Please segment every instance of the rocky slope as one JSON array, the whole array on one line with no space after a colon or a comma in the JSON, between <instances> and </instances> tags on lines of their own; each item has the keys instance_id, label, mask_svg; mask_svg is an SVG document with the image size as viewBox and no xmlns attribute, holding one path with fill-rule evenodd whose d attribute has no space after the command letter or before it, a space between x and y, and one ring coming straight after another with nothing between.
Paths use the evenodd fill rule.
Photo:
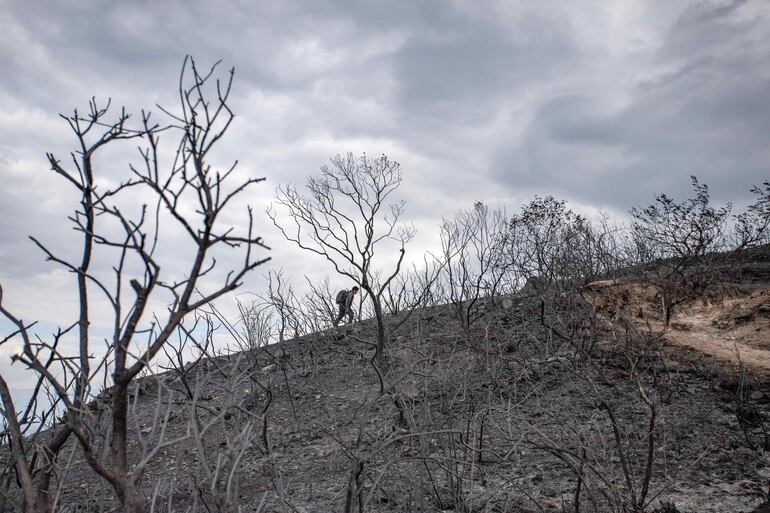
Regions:
<instances>
[{"instance_id":1,"label":"rocky slope","mask_svg":"<svg viewBox=\"0 0 770 513\"><path fill-rule=\"evenodd\" d=\"M607 511L630 511L634 504L661 512L750 512L765 499L770 472L770 334L770 288L759 279L730 283L719 301L703 298L681 305L668 328L663 327L654 286L628 281L612 282L550 297L509 298L496 304L488 302L481 320L465 331L456 323L449 306L427 308L391 318L392 338L385 358L374 358L372 323L366 322L243 353L224 355L197 363L182 374L172 372L144 378L134 395L132 448L137 462L163 442L150 459L143 480L146 498L156 511L214 511L236 505L247 511L417 511L514 512L571 511ZM115 507L109 488L91 472L73 443L62 452L59 504L63 511L112 511ZM96 406L94 426L103 426L106 409ZM108 434L96 427L95 438Z\"/></svg>"}]
</instances>

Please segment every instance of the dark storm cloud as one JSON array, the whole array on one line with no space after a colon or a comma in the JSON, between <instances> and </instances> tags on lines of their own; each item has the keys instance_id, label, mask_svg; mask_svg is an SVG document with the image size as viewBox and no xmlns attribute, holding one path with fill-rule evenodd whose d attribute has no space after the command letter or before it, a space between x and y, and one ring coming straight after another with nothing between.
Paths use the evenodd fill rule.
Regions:
<instances>
[{"instance_id":1,"label":"dark storm cloud","mask_svg":"<svg viewBox=\"0 0 770 513\"><path fill-rule=\"evenodd\" d=\"M606 205L624 210L636 203L650 201L656 192L689 193L689 175L696 175L711 186L715 197L727 201L745 198L749 187L770 175L770 154L768 142L770 131L770 26L766 17L752 12L752 2L734 2L724 5L697 3L685 9L664 36L647 70L639 70L641 76L624 92L627 96L620 108L615 107L606 99L619 91L610 90L558 96L544 100L521 138L503 144L495 160L496 175L506 184L535 191L546 190L595 205Z\"/></svg>"},{"instance_id":2,"label":"dark storm cloud","mask_svg":"<svg viewBox=\"0 0 770 513\"><path fill-rule=\"evenodd\" d=\"M508 26L495 18L474 16L470 13L457 13L438 27L427 27L412 36L399 54L395 73L398 78L399 107L403 115L427 115L445 120L449 111L457 122L483 122L485 118L493 114L492 109L508 96L516 94L520 88L542 81L557 71L574 62L580 56L569 26L558 19L548 19L533 15L524 16Z\"/></svg>"},{"instance_id":3,"label":"dark storm cloud","mask_svg":"<svg viewBox=\"0 0 770 513\"><path fill-rule=\"evenodd\" d=\"M193 54L202 66L223 59L223 66L237 68L233 100L237 120L217 155L223 163L238 159L244 175L267 176L268 182L255 188L249 197L261 211L279 183L300 183L338 152L386 153L403 164L404 182L399 194L407 201L407 215L424 227L419 243L431 244L439 219L478 200L516 204L536 193L553 193L590 205L624 210L660 191L683 192L696 173L725 199L731 199L768 174L767 136L770 120L770 13L761 1L724 2L593 0L578 3L549 0L531 3L420 0L391 2L350 0L100 2L52 0L37 2L0 1L0 64L4 71L0 85L0 216L14 221L0 226L0 278L17 280L51 271L25 236L31 232L59 248L70 248L73 233L63 220L73 204L58 192L62 184L47 170L46 150L65 158L74 141L57 114L85 104L90 97L109 98L133 112L159 104L173 108L183 55ZM275 261L296 273L326 272L323 263L297 256L266 223L260 228L275 250ZM101 163L111 179L123 174L137 153L129 143ZM169 243L170 268L184 268L183 255L172 254L177 240Z\"/></svg>"}]
</instances>

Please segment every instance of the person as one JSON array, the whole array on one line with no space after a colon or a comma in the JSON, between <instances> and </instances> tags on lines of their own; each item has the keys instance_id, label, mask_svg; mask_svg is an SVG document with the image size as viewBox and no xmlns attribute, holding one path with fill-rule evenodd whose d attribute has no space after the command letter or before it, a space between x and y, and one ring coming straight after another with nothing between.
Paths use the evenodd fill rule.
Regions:
<instances>
[{"instance_id":1,"label":"person","mask_svg":"<svg viewBox=\"0 0 770 513\"><path fill-rule=\"evenodd\" d=\"M356 285L350 290L342 290L337 294L336 301L339 308L338 316L334 322L334 326L337 326L346 314L348 318L348 324L353 323L353 313L352 306L354 298L359 289Z\"/></svg>"}]
</instances>

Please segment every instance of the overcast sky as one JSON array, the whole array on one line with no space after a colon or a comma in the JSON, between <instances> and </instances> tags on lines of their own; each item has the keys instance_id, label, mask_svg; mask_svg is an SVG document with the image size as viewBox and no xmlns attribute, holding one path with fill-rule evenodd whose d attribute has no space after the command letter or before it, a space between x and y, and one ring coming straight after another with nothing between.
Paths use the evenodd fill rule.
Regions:
<instances>
[{"instance_id":1,"label":"overcast sky","mask_svg":"<svg viewBox=\"0 0 770 513\"><path fill-rule=\"evenodd\" d=\"M236 69L233 104L237 118L220 156L240 162L241 173L268 178L250 193L258 213L264 210L278 183L302 183L334 154L349 152L385 153L402 164L404 181L399 193L419 231L415 253L433 244L439 218L479 200L515 208L536 194L553 194L580 208L602 208L621 214L665 191L678 197L689 192L689 175L696 174L719 200L741 202L750 186L770 177L770 3L765 0L711 1L674 0L448 1L288 0L274 1L0 1L0 280L6 291L6 302L26 318L55 323L71 310L71 275L54 271L26 237L32 233L64 251L74 246L63 215L74 207L61 182L47 169L46 151L65 157L75 141L57 114L85 107L90 97L108 98L134 112L174 103L179 70L186 53L205 65L220 59ZM276 264L301 277L306 272L328 272L321 261L294 251L260 218ZM126 172L129 159L104 163L112 173ZM246 287L259 287L259 271Z\"/></svg>"}]
</instances>

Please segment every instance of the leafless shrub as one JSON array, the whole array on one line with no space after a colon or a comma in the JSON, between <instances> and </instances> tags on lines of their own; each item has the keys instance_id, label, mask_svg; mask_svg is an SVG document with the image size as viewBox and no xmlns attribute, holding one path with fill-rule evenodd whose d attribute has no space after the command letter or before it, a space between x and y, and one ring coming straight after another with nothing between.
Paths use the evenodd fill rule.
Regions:
<instances>
[{"instance_id":1,"label":"leafless shrub","mask_svg":"<svg viewBox=\"0 0 770 513\"><path fill-rule=\"evenodd\" d=\"M632 229L637 239L644 244L646 257L659 262L648 275L648 280L660 288L663 314L666 325L670 322L674 309L687 300L702 296L710 286L721 280L713 268L713 261L718 252L727 248L726 228L732 208L730 204L718 208L711 206L708 186L699 183L696 177L692 177L694 196L682 202L677 202L663 193L658 195L655 203L643 208L634 208L631 212L634 218Z\"/></svg>"},{"instance_id":2,"label":"leafless shrub","mask_svg":"<svg viewBox=\"0 0 770 513\"><path fill-rule=\"evenodd\" d=\"M421 267L414 264L398 275L388 286L383 295L383 302L389 314L395 316L419 308L424 308L437 304L436 287L441 275L442 264L436 259L426 256Z\"/></svg>"},{"instance_id":3,"label":"leafless shrub","mask_svg":"<svg viewBox=\"0 0 770 513\"><path fill-rule=\"evenodd\" d=\"M548 291L555 292L574 290L591 281L610 275L623 264L617 236L620 230L605 216L593 222L569 209L564 201L549 196L544 198L538 197L522 208L521 212L511 218L509 228L511 232L510 256L524 281L524 292L540 295Z\"/></svg>"},{"instance_id":4,"label":"leafless shrub","mask_svg":"<svg viewBox=\"0 0 770 513\"><path fill-rule=\"evenodd\" d=\"M441 227L442 263L445 291L462 326L467 329L484 314L483 300L493 300L498 293L502 282L513 262L508 259L505 251L508 240L506 230L507 217L504 210L490 210L487 206L479 202L470 210L458 212L452 219L444 220Z\"/></svg>"},{"instance_id":5,"label":"leafless shrub","mask_svg":"<svg viewBox=\"0 0 770 513\"><path fill-rule=\"evenodd\" d=\"M268 290L266 295L262 299L262 303L270 306L275 313L276 328L279 343L287 339L287 335L291 338L296 338L302 333L304 334L301 317L303 316L301 305L291 283L285 279L282 270L276 271L269 271L267 276L268 280Z\"/></svg>"},{"instance_id":6,"label":"leafless shrub","mask_svg":"<svg viewBox=\"0 0 770 513\"><path fill-rule=\"evenodd\" d=\"M24 322L0 304L0 312L17 330L2 341L21 339L22 352L13 357L53 390L65 413L44 446L30 445L23 437L21 422L30 421L16 412L5 380L0 381L0 393L13 447L15 463L27 512L53 510L49 491L51 466L68 437L73 434L90 468L110 485L125 511L138 512L145 508L140 484L146 462L165 442L148 449L138 463L129 456L131 385L167 345L188 314L237 288L245 275L266 260L254 258L255 250L265 246L253 233L253 218L248 210L249 227L243 235L220 225L219 219L233 199L260 178L249 178L231 185L235 165L221 171L210 164L216 143L226 134L234 115L227 104L233 77L232 69L222 80L216 78L216 66L202 73L191 59L185 60L180 79L180 112L167 114L173 119L168 127L159 127L145 111L137 128L130 128L130 115L120 110L115 121L109 121L110 106L91 101L87 112L64 117L76 137L78 150L73 152L71 168L49 153L48 158L53 172L76 190L80 197L78 207L70 218L84 245L78 262L70 262L33 238L47 258L76 275L75 301L79 305L77 321L60 333L73 330L78 342L74 355L58 344L59 334L52 341L36 338L31 324ZM97 155L124 140L142 140L141 167L131 166L132 175L113 187L105 187L99 179ZM193 248L185 276L162 275L158 225L162 216L173 220ZM95 301L106 301L111 310L113 331L107 340L105 355L93 365L95 346L91 324ZM243 260L216 280L214 250L243 249ZM179 135L176 154L170 171L163 173L161 164L160 133ZM156 204L143 206L132 216L126 195L140 189L148 191ZM153 316L148 302L166 292L169 299L166 320ZM97 396L95 386L109 378L111 387ZM112 269L111 278L100 271L105 260ZM214 285L205 289L202 278ZM146 346L139 345L139 337L147 340ZM36 465L43 462L43 472Z\"/></svg>"},{"instance_id":7,"label":"leafless shrub","mask_svg":"<svg viewBox=\"0 0 770 513\"><path fill-rule=\"evenodd\" d=\"M400 165L384 156L374 159L364 155L358 158L349 153L345 158L338 156L331 159L331 166L322 167L320 176L309 178L307 183L308 197L304 196L292 185L278 188L276 204L267 211L269 216L287 239L302 248L325 258L341 276L345 276L361 287L371 300L377 324L377 346L379 354L384 350L387 337L387 331L382 304L382 295L390 283L399 273L405 252L405 246L414 236L414 228L398 223L404 208L403 202L386 205L387 198L401 185ZM380 267L375 266L375 250L389 239L397 245L399 253L394 269L380 282L374 278ZM279 220L275 205L283 209L289 217L288 221Z\"/></svg>"},{"instance_id":8,"label":"leafless shrub","mask_svg":"<svg viewBox=\"0 0 770 513\"><path fill-rule=\"evenodd\" d=\"M196 315L195 324L184 332L198 352L193 365L187 364L180 368L181 358L171 358L173 371L168 390L177 392L168 399L171 414L165 413L163 428L172 419L183 434L180 439L166 442L158 448L168 457L174 453L176 487L166 491L192 511L208 511L231 512L239 510L243 474L267 473L266 465L271 449L268 427L268 413L273 399L271 374L263 372L257 348L233 353L215 349L219 345L213 342L218 331L229 337L236 333L234 325L214 310ZM154 439L164 440L164 430L155 425L136 425L137 435L141 445L144 432ZM157 419L158 415L147 411L146 400L143 407L137 400L139 411L131 412L134 419ZM160 381L161 387L154 388L160 403L163 397L164 382ZM173 385L185 375L185 390L181 391ZM150 502L155 507L163 507L154 496Z\"/></svg>"},{"instance_id":9,"label":"leafless shrub","mask_svg":"<svg viewBox=\"0 0 770 513\"><path fill-rule=\"evenodd\" d=\"M763 413L757 406L756 401L752 400L751 395L751 385L748 373L745 365L742 361L739 367L739 375L738 384L736 392L736 407L735 414L739 425L743 433L747 446L752 450L757 450L758 446L755 442L755 438L759 438L760 442L759 446L764 450L770 449L770 427Z\"/></svg>"},{"instance_id":10,"label":"leafless shrub","mask_svg":"<svg viewBox=\"0 0 770 513\"><path fill-rule=\"evenodd\" d=\"M735 216L735 230L732 243L737 248L743 249L764 244L770 243L770 181L764 181L761 186L755 186L751 189L751 193L755 195L755 201L746 208L745 212Z\"/></svg>"},{"instance_id":11,"label":"leafless shrub","mask_svg":"<svg viewBox=\"0 0 770 513\"><path fill-rule=\"evenodd\" d=\"M238 344L238 348L242 351L252 351L264 346L275 342L275 313L256 299L247 305L238 300L239 321L238 326L241 336L236 338Z\"/></svg>"}]
</instances>

